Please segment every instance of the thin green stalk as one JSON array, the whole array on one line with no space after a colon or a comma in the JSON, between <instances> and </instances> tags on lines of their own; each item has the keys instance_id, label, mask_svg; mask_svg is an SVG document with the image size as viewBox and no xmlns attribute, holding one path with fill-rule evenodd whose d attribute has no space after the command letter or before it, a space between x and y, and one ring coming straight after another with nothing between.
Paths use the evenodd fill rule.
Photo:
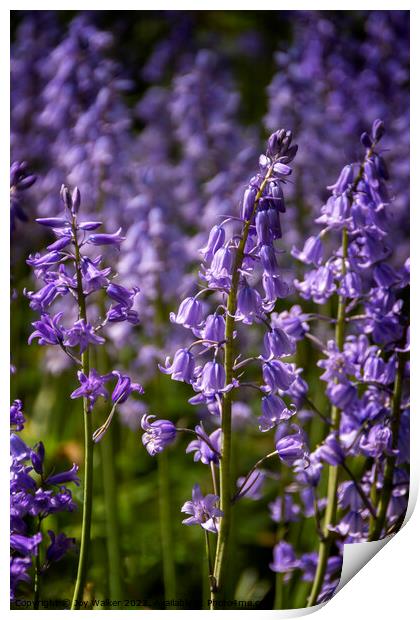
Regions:
<instances>
[{"instance_id":1,"label":"thin green stalk","mask_svg":"<svg viewBox=\"0 0 420 620\"><path fill-rule=\"evenodd\" d=\"M158 477L159 499L160 523L162 550L163 574L165 599L169 600L176 598L176 578L174 554L174 548L172 530L169 470L168 453L164 451L157 456Z\"/></svg>"},{"instance_id":2,"label":"thin green stalk","mask_svg":"<svg viewBox=\"0 0 420 620\"><path fill-rule=\"evenodd\" d=\"M71 609L76 609L82 600L86 577L88 562L88 557L90 542L90 535L92 515L93 483L93 455L92 424L92 415L89 409L89 400L84 396L83 401L84 431L84 446L85 450L84 461L83 515L82 520L81 540L77 576L73 596ZM77 238L76 221L74 216L72 225L75 249L75 263L77 282L77 295L79 310L79 316L87 322L86 302L83 290L83 285L81 269L81 257ZM87 347L81 357L82 367L82 371L87 377L89 374L89 347Z\"/></svg>"},{"instance_id":3,"label":"thin green stalk","mask_svg":"<svg viewBox=\"0 0 420 620\"><path fill-rule=\"evenodd\" d=\"M318 563L316 572L310 595L309 596L307 606L310 607L315 605L323 585L332 540L330 526L336 524L337 508L337 494L339 475L339 467L330 465L328 469L328 480L327 503L324 521L323 535L323 539L320 541ZM337 316L335 330L335 338L339 351L343 350L345 334L346 314L346 300L345 296L339 296ZM368 151L361 165L358 173L353 183L350 193L350 202L353 202L353 196L356 191L360 181L362 180L366 161L371 157L376 146L376 142L374 142ZM342 256L341 275L344 276L346 272L346 263L348 252L348 246L349 242L347 229L343 227L341 244L342 250ZM334 405L331 410L331 431L339 431L341 411Z\"/></svg>"},{"instance_id":4,"label":"thin green stalk","mask_svg":"<svg viewBox=\"0 0 420 620\"><path fill-rule=\"evenodd\" d=\"M214 571L213 566L212 555L210 541L209 533L206 529L205 531L206 549L206 553L208 565L208 573L209 585L210 593L212 593L214 589L215 585Z\"/></svg>"},{"instance_id":5,"label":"thin green stalk","mask_svg":"<svg viewBox=\"0 0 420 620\"><path fill-rule=\"evenodd\" d=\"M392 455L387 457L385 465L383 485L379 500L377 507L377 516L376 520L372 519L370 521L369 535L368 540L372 541L380 539L385 524L387 512L393 488L393 480L396 461L396 456ZM398 357L396 377L394 385L391 414L392 448L395 451L398 447L399 429L400 425L402 392L405 366L407 359L407 353L399 353Z\"/></svg>"},{"instance_id":6,"label":"thin green stalk","mask_svg":"<svg viewBox=\"0 0 420 620\"><path fill-rule=\"evenodd\" d=\"M317 568L307 606L310 607L315 605L322 588L325 576L330 549L332 541L329 526L335 524L337 511L337 494L339 475L339 466L328 465L328 480L327 503L324 521L323 534L323 538L320 542ZM338 349L342 352L344 343L345 314L346 298L340 295L338 306L337 319L335 331L335 337ZM348 246L348 234L346 229L343 229L342 236L342 274L345 275ZM337 407L333 406L331 410L331 426L332 430L338 431L340 423L340 411Z\"/></svg>"},{"instance_id":7,"label":"thin green stalk","mask_svg":"<svg viewBox=\"0 0 420 620\"><path fill-rule=\"evenodd\" d=\"M109 590L110 598L114 600L121 600L123 596L122 574L121 567L121 542L119 522L119 509L115 455L116 432L117 428L115 424L111 424L118 402L118 400L113 406L106 422L92 434L94 439L99 433L100 441L101 469L102 469L105 513L107 557L107 571L109 582ZM102 374L109 368L107 356L104 347L98 347L95 351L96 368ZM101 310L105 315L105 305L102 299ZM98 413L102 413L105 408L102 404Z\"/></svg>"},{"instance_id":8,"label":"thin green stalk","mask_svg":"<svg viewBox=\"0 0 420 620\"><path fill-rule=\"evenodd\" d=\"M275 582L275 592L274 609L280 610L285 608L284 603L284 577L283 573L276 573Z\"/></svg>"},{"instance_id":9,"label":"thin green stalk","mask_svg":"<svg viewBox=\"0 0 420 620\"><path fill-rule=\"evenodd\" d=\"M39 609L40 593L40 578L41 574L40 565L40 550L38 547L38 552L35 558L35 563L34 586L34 593L33 607L36 611ZM42 518L38 516L38 522L37 533L41 532L41 526Z\"/></svg>"},{"instance_id":10,"label":"thin green stalk","mask_svg":"<svg viewBox=\"0 0 420 620\"><path fill-rule=\"evenodd\" d=\"M220 487L220 505L223 515L220 519L220 530L218 534L214 567L215 587L211 597L212 601L212 608L214 608L214 602L224 596L224 584L227 567L227 553L231 524L232 505L231 500L232 487L231 464L231 444L232 390L224 394L222 402L221 425ZM233 341L235 318L237 307L237 296L240 277L240 270L244 257L245 247L252 219L258 203L266 184L272 173L272 166L270 166L255 198L253 210L249 220L245 222L239 244L237 249L233 268L231 288L228 296L225 335L225 354L224 365L226 377L226 384L231 384L233 377L234 355L234 345Z\"/></svg>"},{"instance_id":11,"label":"thin green stalk","mask_svg":"<svg viewBox=\"0 0 420 620\"><path fill-rule=\"evenodd\" d=\"M109 589L111 599L120 601L123 597L121 578L121 567L120 536L118 518L118 497L116 477L115 456L115 425L111 425L107 433L101 441L101 454L103 478L105 511L106 521L108 565Z\"/></svg>"},{"instance_id":12,"label":"thin green stalk","mask_svg":"<svg viewBox=\"0 0 420 620\"><path fill-rule=\"evenodd\" d=\"M283 573L276 573L275 580L275 590L274 605L273 609L285 609L284 584L284 577ZM280 489L279 491L281 500L280 515L280 519L279 524L277 530L277 545L284 537L286 529L285 518L285 507L284 486L282 478L280 478Z\"/></svg>"}]
</instances>

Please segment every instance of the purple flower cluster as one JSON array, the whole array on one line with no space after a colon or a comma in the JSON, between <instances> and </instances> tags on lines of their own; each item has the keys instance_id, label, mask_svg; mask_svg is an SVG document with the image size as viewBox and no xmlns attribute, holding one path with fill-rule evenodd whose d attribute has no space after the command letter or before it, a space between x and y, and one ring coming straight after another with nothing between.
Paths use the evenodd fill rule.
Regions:
<instances>
[{"instance_id":1,"label":"purple flower cluster","mask_svg":"<svg viewBox=\"0 0 420 620\"><path fill-rule=\"evenodd\" d=\"M77 474L78 468L74 463L70 470L55 474L47 471L45 465L45 450L41 441L32 449L27 446L18 433L24 429L25 419L23 414L21 401L15 400L10 409L10 458L10 539L11 555L10 562L11 600L13 601L22 582L31 583L33 569L38 572L37 579L47 570L51 563L59 561L74 545L74 539L66 537L63 533L55 534L52 530L48 530L49 542L45 540L42 530L42 523L49 515L67 511L72 511L76 508L70 489L66 486L70 483L80 484ZM40 560L43 540L46 544L44 560Z\"/></svg>"},{"instance_id":2,"label":"purple flower cluster","mask_svg":"<svg viewBox=\"0 0 420 620\"><path fill-rule=\"evenodd\" d=\"M61 190L61 197L65 210L61 217L38 218L36 222L52 230L56 240L47 246L47 253L31 255L27 262L33 269L35 277L43 283L37 291L25 291L32 309L40 313L40 319L32 323L34 330L29 338L29 343L36 339L40 345L51 345L59 347L79 368L78 375L80 386L72 392L71 398L85 398L91 411L99 397L108 398L108 393L105 384L116 379L111 397L113 409L105 425L95 433L95 440L99 440L108 428L116 405L124 403L132 392L143 393L143 388L117 369L102 376L95 368L86 369L85 356L90 346L102 346L106 340L101 334L107 325L123 322L137 324L139 314L132 308L139 289L135 287L130 289L116 283L110 267L102 267L102 256L94 249L98 246L108 246L118 249L124 239L120 229L114 233L97 233L103 222L80 220L79 211L81 199L78 187L71 193L64 185ZM88 301L93 296L103 292L109 304L104 317L91 321L95 311L94 304L89 310ZM63 310L55 312L50 308L59 303Z\"/></svg>"},{"instance_id":3,"label":"purple flower cluster","mask_svg":"<svg viewBox=\"0 0 420 620\"><path fill-rule=\"evenodd\" d=\"M283 187L292 170L290 166L297 152L297 146L292 144L292 133L283 129L274 133L269 139L266 153L260 156L258 173L252 177L244 191L240 217L228 217L212 228L206 244L200 251L204 259L200 276L206 284L196 295L186 297L181 303L177 312L170 314L170 321L191 331L196 339L189 347L178 349L172 359L168 358L160 370L174 379L191 385L196 394L188 401L194 405L205 406L216 421L223 415L223 399L245 387L252 387L261 393L262 414L259 419L259 429L264 432L280 425L275 440L276 452L281 461L291 466L305 460L307 455L306 438L298 426L285 424L296 412L296 407L282 400L298 392L302 382L294 365L283 360L294 351L294 343L284 329L270 322L269 317L277 299L290 293L289 286L283 281L277 257L280 253L276 243L282 236L281 217L285 210ZM251 325L255 323L267 326L262 354L258 358L238 359L230 367L226 363L227 348L232 346L237 337L236 330L230 337L228 325L233 318L235 324ZM196 439L188 445L187 452L194 452L194 459L212 467L218 465L222 444L222 432L220 426L209 435L201 425L195 428ZM159 452L174 440L176 427L166 420L156 420L150 424L146 416L142 424L144 430L143 441L151 455ZM203 527L215 532L216 527L208 527L211 511L203 506L208 497L211 506L215 505L216 487L213 469L214 494L203 499L200 493L185 505L193 516L188 520L188 524L203 523L203 516L196 516L203 511L207 518ZM238 497L256 495L264 479L259 473L252 473L238 481ZM254 363L260 364L263 384L248 383L243 377L244 369ZM209 307L208 297L211 292L216 295L216 308ZM239 222L241 233L236 231ZM260 476L259 486L254 486Z\"/></svg>"},{"instance_id":4,"label":"purple flower cluster","mask_svg":"<svg viewBox=\"0 0 420 620\"><path fill-rule=\"evenodd\" d=\"M323 227L319 234L308 239L301 250L294 249L293 256L311 268L301 281L296 280L295 285L301 297L322 306L333 296L338 297L338 313L335 322L335 338L323 343L324 330L317 331L315 321L308 323L310 316L295 308L280 315L278 321L296 343L307 336L324 355L317 363L323 372L320 378L326 383L326 395L331 404L332 420L326 419L328 431L324 440L309 456L309 468L296 468L296 481L301 489L313 489L308 496L317 513L327 504L341 507L340 520L325 522L323 537L329 537L333 531L339 536L338 547L340 552L342 544L375 539L384 535L404 517L408 494L408 476L406 468L409 458L407 437L409 408L407 385L409 367L407 359L409 330L406 304L409 278L408 260L399 270L391 266L392 250L389 233L393 223L387 182L389 175L378 145L385 131L383 121L375 120L369 133L363 133L360 140L366 152L363 161L345 166L336 182L329 187L331 194L316 221ZM333 469L339 466L349 478L338 486L335 497L317 498L316 490L324 464ZM312 593L311 604L322 601L326 592L333 593L335 581L330 580L327 565L319 566ZM359 482L351 470L351 459L359 456L370 460ZM312 475L313 466L317 468L316 477Z\"/></svg>"}]
</instances>

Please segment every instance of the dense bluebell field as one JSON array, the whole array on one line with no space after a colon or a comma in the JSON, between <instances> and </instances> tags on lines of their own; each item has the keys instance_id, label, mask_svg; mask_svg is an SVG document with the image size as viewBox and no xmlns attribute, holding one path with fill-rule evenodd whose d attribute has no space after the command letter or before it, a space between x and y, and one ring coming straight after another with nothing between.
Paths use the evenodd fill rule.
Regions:
<instances>
[{"instance_id":1,"label":"dense bluebell field","mask_svg":"<svg viewBox=\"0 0 420 620\"><path fill-rule=\"evenodd\" d=\"M300 608L330 599L338 585L344 544L378 539L400 528L406 511L409 481L409 19L408 11L248 11L84 12L25 11L12 13L11 86L11 467L11 607L41 608L51 599L53 607L119 608Z\"/></svg>"}]
</instances>

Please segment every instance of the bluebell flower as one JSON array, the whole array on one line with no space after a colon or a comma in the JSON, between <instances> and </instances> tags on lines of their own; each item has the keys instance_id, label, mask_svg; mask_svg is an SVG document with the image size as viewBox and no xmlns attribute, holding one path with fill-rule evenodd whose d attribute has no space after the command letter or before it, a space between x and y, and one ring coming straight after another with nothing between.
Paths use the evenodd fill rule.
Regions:
<instances>
[{"instance_id":1,"label":"bluebell flower","mask_svg":"<svg viewBox=\"0 0 420 620\"><path fill-rule=\"evenodd\" d=\"M176 427L171 421L162 419L153 419L157 416L144 414L142 418L141 423L141 428L145 431L142 436L142 440L143 444L150 455L154 456L162 451L175 440L176 434ZM154 420L151 423L150 420Z\"/></svg>"},{"instance_id":2,"label":"bluebell flower","mask_svg":"<svg viewBox=\"0 0 420 620\"><path fill-rule=\"evenodd\" d=\"M180 511L190 515L192 515L181 522L186 525L200 525L203 529L217 534L219 518L224 515L221 510L217 507L220 498L217 495L211 494L204 496L203 495L199 485L195 484L192 491L192 499L184 503Z\"/></svg>"}]
</instances>

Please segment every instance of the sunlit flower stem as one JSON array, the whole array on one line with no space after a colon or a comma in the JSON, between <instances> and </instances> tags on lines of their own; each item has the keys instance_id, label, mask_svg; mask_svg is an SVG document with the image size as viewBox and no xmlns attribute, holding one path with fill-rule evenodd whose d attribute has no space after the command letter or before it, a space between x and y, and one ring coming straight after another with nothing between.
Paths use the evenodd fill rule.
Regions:
<instances>
[{"instance_id":1,"label":"sunlit flower stem","mask_svg":"<svg viewBox=\"0 0 420 620\"><path fill-rule=\"evenodd\" d=\"M223 596L223 588L227 565L227 552L231 522L231 511L232 507L231 498L232 487L231 464L231 428L232 406L232 391L224 393L222 404L221 427L220 490L220 508L224 514L220 520L220 530L218 534L214 568L215 586L211 594L212 608L214 608L214 602ZM244 253L250 226L260 198L267 183L272 174L273 166L271 165L268 169L255 199L252 213L249 219L245 221L236 254L232 275L232 281L227 303L227 309L225 335L225 356L224 363L227 385L231 383L233 378L234 356L233 338L235 317L237 308L237 297L241 266L244 258Z\"/></svg>"},{"instance_id":2,"label":"sunlit flower stem","mask_svg":"<svg viewBox=\"0 0 420 620\"><path fill-rule=\"evenodd\" d=\"M380 540L385 523L386 516L393 488L393 481L396 459L396 455L392 454L386 458L383 484L377 507L377 516L376 520L372 518L370 520L368 541ZM401 402L404 374L407 357L407 353L398 353L398 361L397 370L392 400L391 419L392 443L392 447L395 452L398 446L399 431L401 412Z\"/></svg>"},{"instance_id":3,"label":"sunlit flower stem","mask_svg":"<svg viewBox=\"0 0 420 620\"><path fill-rule=\"evenodd\" d=\"M93 449L94 443L92 437L92 414L89 408L89 402L87 397L83 397L84 435L84 473L83 496L83 509L81 539L79 557L78 568L71 609L76 609L79 601L83 599L83 592L87 573L92 513L93 485ZM83 283L82 279L80 250L77 235L76 217L73 214L72 221L72 228L73 240L75 248L75 265L77 281L77 301L79 309L79 318L84 319L87 323L87 316L85 295L83 291ZM82 367L82 372L89 377L89 346L87 346L81 357Z\"/></svg>"},{"instance_id":4,"label":"sunlit flower stem","mask_svg":"<svg viewBox=\"0 0 420 620\"><path fill-rule=\"evenodd\" d=\"M337 495L339 476L339 466L329 464L328 471L327 503L324 520L323 532L323 537L320 542L317 568L311 591L308 600L307 607L316 606L317 600L322 588L325 576L330 549L332 542L332 535L330 527L336 525L337 507ZM339 351L342 351L344 346L346 318L346 297L343 295L339 295L337 317L335 329L335 340ZM342 231L341 246L341 273L343 277L346 273L346 266L349 240L347 228L345 226ZM367 152L365 158L355 179L350 192L350 203L353 199L353 195L356 190L363 176L365 163L371 156L377 143L374 142L370 149ZM339 432L340 424L341 413L339 407L333 406L331 410L331 430Z\"/></svg>"}]
</instances>

